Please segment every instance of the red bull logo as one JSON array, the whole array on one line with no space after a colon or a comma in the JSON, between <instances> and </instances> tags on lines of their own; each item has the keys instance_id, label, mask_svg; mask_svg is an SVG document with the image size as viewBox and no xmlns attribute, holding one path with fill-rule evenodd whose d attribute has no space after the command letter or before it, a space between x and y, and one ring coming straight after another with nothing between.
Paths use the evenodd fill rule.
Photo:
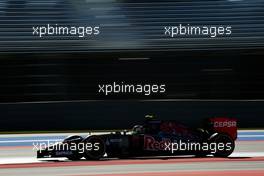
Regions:
<instances>
[{"instance_id":1,"label":"red bull logo","mask_svg":"<svg viewBox=\"0 0 264 176\"><path fill-rule=\"evenodd\" d=\"M166 150L171 143L171 140L169 139L163 139L160 141L155 140L155 138L151 136L145 135L144 138L144 150L157 151Z\"/></svg>"}]
</instances>

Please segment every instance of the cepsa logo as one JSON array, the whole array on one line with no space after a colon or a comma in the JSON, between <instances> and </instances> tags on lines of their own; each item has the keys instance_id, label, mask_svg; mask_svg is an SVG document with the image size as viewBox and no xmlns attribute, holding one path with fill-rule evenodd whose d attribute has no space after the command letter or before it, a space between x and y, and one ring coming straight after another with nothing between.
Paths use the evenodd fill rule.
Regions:
<instances>
[{"instance_id":1,"label":"cepsa logo","mask_svg":"<svg viewBox=\"0 0 264 176\"><path fill-rule=\"evenodd\" d=\"M163 139L160 141L155 140L155 138L151 136L145 135L144 136L144 149L146 150L157 151L164 150L162 151L166 150L171 143L171 140L169 139Z\"/></svg>"},{"instance_id":2,"label":"cepsa logo","mask_svg":"<svg viewBox=\"0 0 264 176\"><path fill-rule=\"evenodd\" d=\"M236 127L237 125L236 121L221 121L223 122L219 121L214 121L216 122L213 122L215 128L224 127Z\"/></svg>"}]
</instances>

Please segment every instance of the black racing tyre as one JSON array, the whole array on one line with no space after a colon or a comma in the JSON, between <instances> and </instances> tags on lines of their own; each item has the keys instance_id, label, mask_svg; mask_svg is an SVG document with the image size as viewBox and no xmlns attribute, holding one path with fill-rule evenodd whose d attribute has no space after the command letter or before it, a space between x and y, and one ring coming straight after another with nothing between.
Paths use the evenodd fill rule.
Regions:
<instances>
[{"instance_id":1,"label":"black racing tyre","mask_svg":"<svg viewBox=\"0 0 264 176\"><path fill-rule=\"evenodd\" d=\"M217 149L213 152L210 152L216 157L227 157L232 154L235 148L235 143L233 139L228 135L224 134L218 134L211 138L210 143L216 143L214 144L218 145ZM226 146L224 147L219 147L220 146Z\"/></svg>"},{"instance_id":2,"label":"black racing tyre","mask_svg":"<svg viewBox=\"0 0 264 176\"><path fill-rule=\"evenodd\" d=\"M72 161L77 161L81 160L82 156L78 153L73 154L72 156L68 156L67 158Z\"/></svg>"},{"instance_id":3,"label":"black racing tyre","mask_svg":"<svg viewBox=\"0 0 264 176\"><path fill-rule=\"evenodd\" d=\"M83 141L84 143L84 145L89 146L93 146L90 148L88 147L88 149L86 148L84 152L84 156L86 159L87 160L99 160L104 157L106 149L105 143L103 139L102 139L98 136L91 136L89 137Z\"/></svg>"},{"instance_id":4,"label":"black racing tyre","mask_svg":"<svg viewBox=\"0 0 264 176\"><path fill-rule=\"evenodd\" d=\"M74 145L78 145L78 143L80 143L83 139L83 137L76 135L72 135L70 136L69 136L63 140L63 143L67 143L69 146ZM73 154L72 155L67 157L69 160L76 161L80 160L83 156L78 150L78 147L75 147L77 150L72 151Z\"/></svg>"},{"instance_id":5,"label":"black racing tyre","mask_svg":"<svg viewBox=\"0 0 264 176\"><path fill-rule=\"evenodd\" d=\"M208 157L206 156L210 153L206 152L201 152L203 151L197 153L196 152L195 157L200 158Z\"/></svg>"}]
</instances>

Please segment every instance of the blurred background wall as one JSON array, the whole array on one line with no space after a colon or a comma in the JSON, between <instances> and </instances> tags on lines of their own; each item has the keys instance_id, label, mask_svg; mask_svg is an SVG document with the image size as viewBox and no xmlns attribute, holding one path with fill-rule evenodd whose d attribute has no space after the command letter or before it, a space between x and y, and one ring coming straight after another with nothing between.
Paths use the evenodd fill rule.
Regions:
<instances>
[{"instance_id":1,"label":"blurred background wall","mask_svg":"<svg viewBox=\"0 0 264 176\"><path fill-rule=\"evenodd\" d=\"M145 0L141 1L119 0L48 0L44 1L34 0L1 0L0 5L0 130L45 130L126 128L143 119L145 114L156 114L163 119L174 119L194 125L203 118L214 116L230 116L240 119L240 127L263 127L264 77L263 65L264 47L264 4L263 0L240 1L218 0L211 1ZM164 26L171 25L178 25L183 24L216 26L221 25L232 25L232 35L228 37L211 38L198 36L189 36L173 39L164 37ZM47 24L73 26L100 26L101 32L99 37L83 38L64 36L52 36L41 38L32 35L32 27ZM166 93L148 96L129 94L124 94L109 96L98 94L98 84L110 84L115 81L136 84L166 84Z\"/></svg>"}]
</instances>

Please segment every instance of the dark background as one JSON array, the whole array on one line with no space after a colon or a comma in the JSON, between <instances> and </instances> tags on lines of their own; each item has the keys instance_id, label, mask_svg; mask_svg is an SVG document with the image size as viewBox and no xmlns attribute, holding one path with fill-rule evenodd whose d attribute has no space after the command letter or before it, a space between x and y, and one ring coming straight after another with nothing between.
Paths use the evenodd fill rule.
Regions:
<instances>
[{"instance_id":1,"label":"dark background","mask_svg":"<svg viewBox=\"0 0 264 176\"><path fill-rule=\"evenodd\" d=\"M1 100L0 109L1 115L0 122L2 131L25 130L60 130L111 129L130 128L132 125L143 121L146 114L153 114L161 119L174 119L192 126L198 126L204 118L220 116L233 117L239 119L239 127L263 128L264 104L263 100L264 92L262 58L262 51L252 50L245 51L206 52L176 53L164 52L148 53L146 52L136 56L149 57L149 60L123 61L117 60L124 55L133 57L136 53L127 53L58 55L25 55L21 54L19 59L10 55L5 59L1 59L1 87L0 92ZM122 81L130 83L159 83L166 84L167 93L148 96L128 94L109 96L98 94L98 84L110 83L114 81Z\"/></svg>"},{"instance_id":2,"label":"dark background","mask_svg":"<svg viewBox=\"0 0 264 176\"><path fill-rule=\"evenodd\" d=\"M192 126L198 125L201 119L214 116L229 116L239 119L239 126L252 128L264 126L264 73L263 69L264 43L264 4L262 0L240 1L231 1L221 0L209 1L203 0L199 1L153 0L136 1L122 0L113 1L49 0L41 2L37 0L3 0L0 4L0 131L27 130L63 130L128 128L142 120L146 114L153 114L162 119L173 119L184 122ZM232 33L230 37L223 36L214 39L200 36L191 36L171 39L164 36L164 26L171 26L180 24L219 26L217 25L232 26ZM81 39L77 37L61 36L53 36L41 38L32 35L32 27L50 24L81 26L101 26L101 35L97 38L89 38ZM124 94L109 96L98 94L98 84L111 84L115 81L131 84L166 84L166 93L147 96L135 94ZM123 60L119 58L144 58L147 60Z\"/></svg>"},{"instance_id":3,"label":"dark background","mask_svg":"<svg viewBox=\"0 0 264 176\"><path fill-rule=\"evenodd\" d=\"M234 100L247 100L264 99L263 50L251 50L235 50L229 51L223 50L217 51L167 52L142 52L137 51L132 52L71 54L16 54L4 56L0 59L0 79L1 83L0 88L0 99L1 103L16 102L47 101L93 100L109 100L113 99L117 100L158 99L201 99ZM114 82L123 82L129 84L166 84L166 94L152 94L148 97L141 94L114 94L106 96L99 92L98 84L111 84ZM118 60L125 57L132 58L149 58L146 60Z\"/></svg>"},{"instance_id":4,"label":"dark background","mask_svg":"<svg viewBox=\"0 0 264 176\"><path fill-rule=\"evenodd\" d=\"M239 127L254 127L263 128L263 102L223 101L218 102L206 101L188 101L156 102L134 101L105 101L95 102L90 102L53 103L39 103L17 104L5 104L0 106L1 114L1 130L11 131L18 130L76 130L107 129L113 130L116 129L128 129L139 123L140 125L144 120L144 116L147 114L154 114L158 119L169 120L173 119L192 127L201 127L204 119L210 117L230 117L237 118Z\"/></svg>"}]
</instances>

